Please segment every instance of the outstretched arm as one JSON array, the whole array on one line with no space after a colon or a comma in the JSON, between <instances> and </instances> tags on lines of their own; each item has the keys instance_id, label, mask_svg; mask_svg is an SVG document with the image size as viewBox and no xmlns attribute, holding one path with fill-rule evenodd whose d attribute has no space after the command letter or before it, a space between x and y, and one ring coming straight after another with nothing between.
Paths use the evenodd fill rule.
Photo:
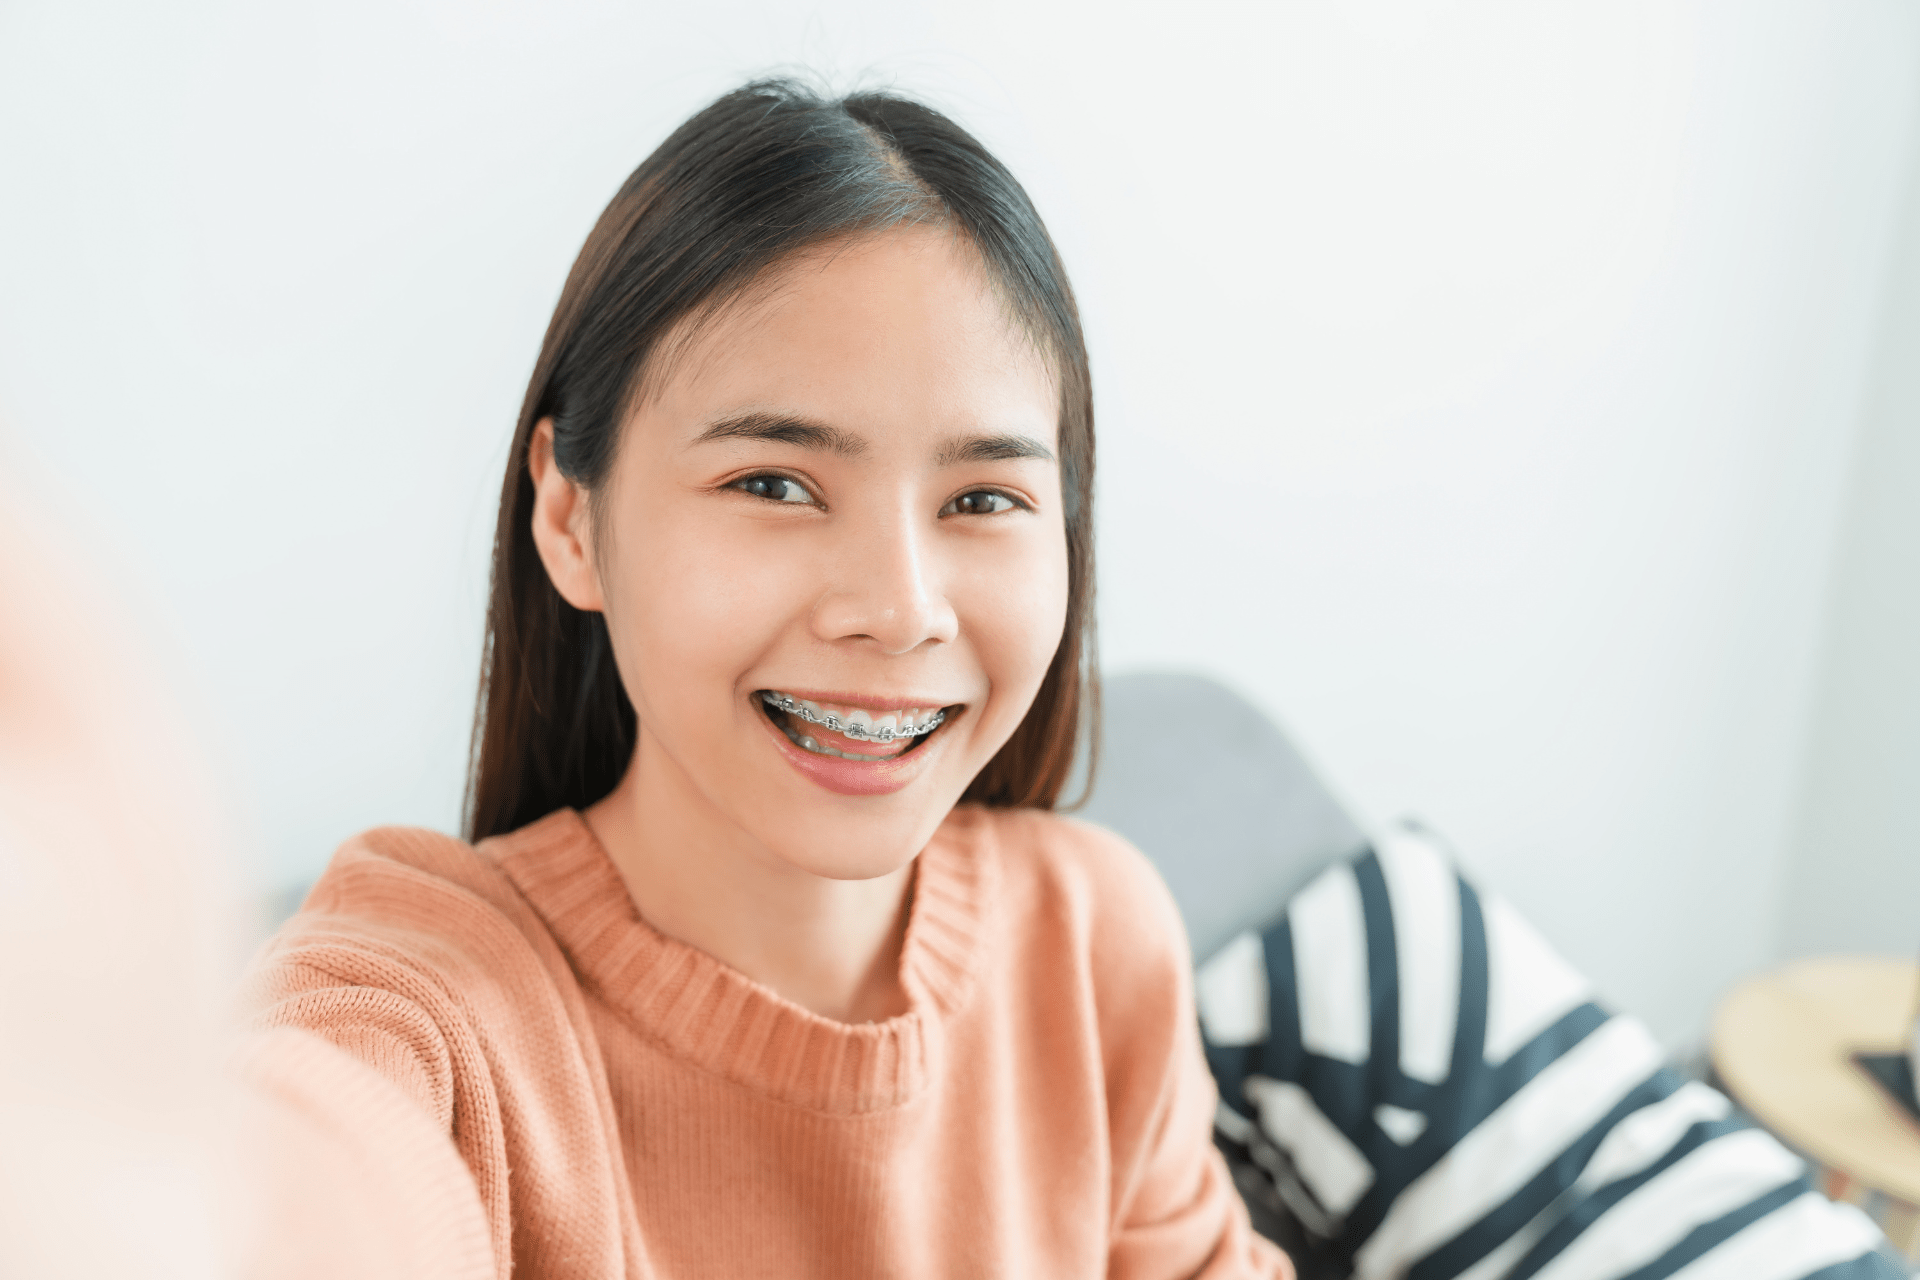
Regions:
<instances>
[{"instance_id":1,"label":"outstretched arm","mask_svg":"<svg viewBox=\"0 0 1920 1280\"><path fill-rule=\"evenodd\" d=\"M97 590L98 576L71 554L47 512L31 513L16 489L0 509L0 885L0 1274L76 1280L155 1274L285 1280L341 1276L489 1280L497 1274L475 1184L445 1131L416 1095L345 1049L309 1031L282 1025L229 1048L222 1016L238 965L239 914L221 814L161 671L127 639L139 628Z\"/></svg>"}]
</instances>

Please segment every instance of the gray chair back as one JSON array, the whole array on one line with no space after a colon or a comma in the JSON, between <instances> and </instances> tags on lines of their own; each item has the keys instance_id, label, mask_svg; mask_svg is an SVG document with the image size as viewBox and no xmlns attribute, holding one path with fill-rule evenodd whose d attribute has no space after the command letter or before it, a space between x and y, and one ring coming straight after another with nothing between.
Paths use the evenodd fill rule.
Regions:
<instances>
[{"instance_id":1,"label":"gray chair back","mask_svg":"<svg viewBox=\"0 0 1920 1280\"><path fill-rule=\"evenodd\" d=\"M1239 694L1209 678L1191 674L1146 672L1105 677L1101 755L1094 793L1077 815L1123 834L1156 864L1181 910L1198 963L1244 929L1264 927L1278 915L1293 892L1328 864L1363 847L1366 838L1277 727ZM1078 775L1065 795L1078 795Z\"/></svg>"}]
</instances>

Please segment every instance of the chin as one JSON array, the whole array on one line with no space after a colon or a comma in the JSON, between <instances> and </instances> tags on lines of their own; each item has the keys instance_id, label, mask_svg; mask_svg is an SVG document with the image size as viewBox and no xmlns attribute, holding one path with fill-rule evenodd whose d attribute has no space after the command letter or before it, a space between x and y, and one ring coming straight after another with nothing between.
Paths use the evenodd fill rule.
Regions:
<instances>
[{"instance_id":1,"label":"chin","mask_svg":"<svg viewBox=\"0 0 1920 1280\"><path fill-rule=\"evenodd\" d=\"M953 807L950 801L933 805L914 805L911 812L884 814L818 814L810 821L788 822L760 837L767 849L788 864L814 875L833 880L868 880L892 874L909 863L925 847Z\"/></svg>"}]
</instances>

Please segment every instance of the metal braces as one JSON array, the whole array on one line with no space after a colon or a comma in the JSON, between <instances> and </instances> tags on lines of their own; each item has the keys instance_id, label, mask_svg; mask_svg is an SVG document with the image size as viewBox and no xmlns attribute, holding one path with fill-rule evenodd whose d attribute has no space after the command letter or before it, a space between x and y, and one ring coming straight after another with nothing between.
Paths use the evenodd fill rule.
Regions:
<instances>
[{"instance_id":1,"label":"metal braces","mask_svg":"<svg viewBox=\"0 0 1920 1280\"><path fill-rule=\"evenodd\" d=\"M807 722L841 734L853 740L886 743L905 738L920 736L930 732L944 722L945 710L936 710L924 722L909 729L890 727L869 729L854 723L842 721L840 717L831 713L815 713L793 698L770 691L761 691L762 702Z\"/></svg>"}]
</instances>

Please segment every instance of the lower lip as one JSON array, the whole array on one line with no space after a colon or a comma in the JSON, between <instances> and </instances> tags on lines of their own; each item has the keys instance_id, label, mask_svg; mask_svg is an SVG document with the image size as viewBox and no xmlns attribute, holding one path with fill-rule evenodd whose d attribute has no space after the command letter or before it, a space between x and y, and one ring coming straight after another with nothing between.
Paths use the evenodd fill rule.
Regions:
<instances>
[{"instance_id":1,"label":"lower lip","mask_svg":"<svg viewBox=\"0 0 1920 1280\"><path fill-rule=\"evenodd\" d=\"M932 754L940 748L938 729L924 742L903 754L868 762L812 753L793 743L771 719L756 707L754 717L760 721L787 762L808 779L827 790L843 795L864 796L889 794L905 788L925 770Z\"/></svg>"}]
</instances>

